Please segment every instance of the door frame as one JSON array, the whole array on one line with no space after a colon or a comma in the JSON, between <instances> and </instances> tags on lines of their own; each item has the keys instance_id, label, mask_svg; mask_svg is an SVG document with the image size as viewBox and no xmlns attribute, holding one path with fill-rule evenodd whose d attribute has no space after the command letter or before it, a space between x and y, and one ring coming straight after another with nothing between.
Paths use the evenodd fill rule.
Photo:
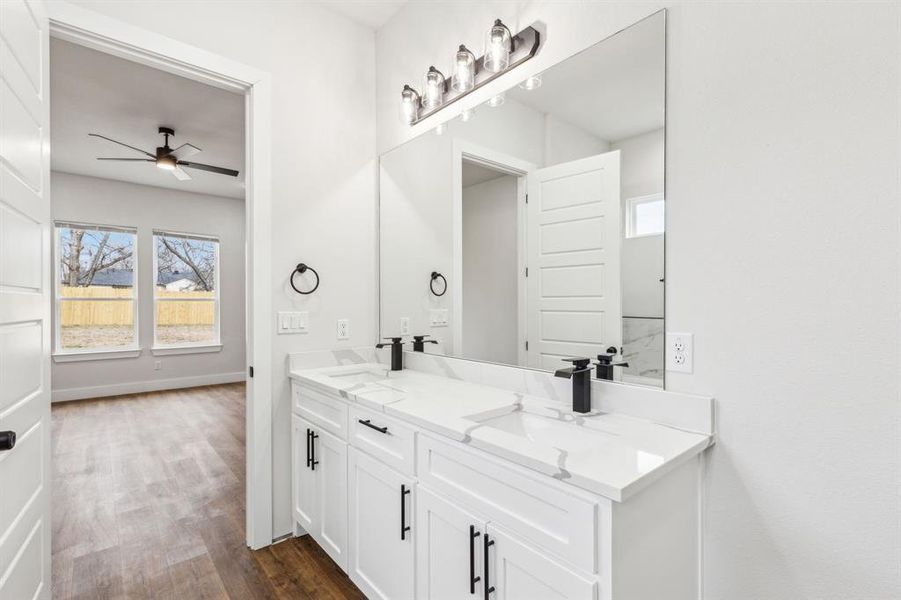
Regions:
<instances>
[{"instance_id":1,"label":"door frame","mask_svg":"<svg viewBox=\"0 0 901 600\"><path fill-rule=\"evenodd\" d=\"M527 190L526 175L539 167L531 162L470 142L454 139L452 151L452 249L453 273L452 299L453 305L452 326L453 354L461 357L463 336L462 328L463 302L463 229L462 167L464 160L510 175L517 177L517 196L518 268L521 276L526 268L525 237L526 214L525 209ZM524 356L526 300L526 289L523 277L517 277L518 313L517 317L518 327L517 353L521 363Z\"/></svg>"},{"instance_id":2,"label":"door frame","mask_svg":"<svg viewBox=\"0 0 901 600\"><path fill-rule=\"evenodd\" d=\"M243 94L245 98L245 231L246 363L254 369L253 376L246 379L246 543L252 550L268 546L273 541L272 495L272 378L270 309L271 305L270 239L271 217L271 77L268 73L162 35L65 2L47 2L46 6L50 23L50 36L77 44L219 88Z\"/></svg>"}]
</instances>

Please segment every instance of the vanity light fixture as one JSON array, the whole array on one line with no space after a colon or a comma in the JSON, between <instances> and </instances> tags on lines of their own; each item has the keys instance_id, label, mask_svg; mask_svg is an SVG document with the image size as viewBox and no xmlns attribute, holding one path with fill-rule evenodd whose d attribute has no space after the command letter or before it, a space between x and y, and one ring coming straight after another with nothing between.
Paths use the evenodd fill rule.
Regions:
<instances>
[{"instance_id":1,"label":"vanity light fixture","mask_svg":"<svg viewBox=\"0 0 901 600\"><path fill-rule=\"evenodd\" d=\"M425 109L434 109L439 107L443 104L444 96L447 90L447 82L443 74L431 65L424 78L423 87L422 107Z\"/></svg>"},{"instance_id":2,"label":"vanity light fixture","mask_svg":"<svg viewBox=\"0 0 901 600\"><path fill-rule=\"evenodd\" d=\"M491 72L496 73L502 72L508 67L510 60L510 55L514 51L515 47L514 39L510 30L500 19L496 19L494 24L489 30L486 35L485 45L484 68Z\"/></svg>"},{"instance_id":3,"label":"vanity light fixture","mask_svg":"<svg viewBox=\"0 0 901 600\"><path fill-rule=\"evenodd\" d=\"M405 123L410 124L414 123L419 117L421 101L419 93L408 85L405 85L402 92L401 99L401 116Z\"/></svg>"},{"instance_id":4,"label":"vanity light fixture","mask_svg":"<svg viewBox=\"0 0 901 600\"><path fill-rule=\"evenodd\" d=\"M472 89L475 85L476 59L472 52L467 49L465 45L461 44L455 56L455 65L452 80L452 88L456 91L461 92L465 92Z\"/></svg>"},{"instance_id":5,"label":"vanity light fixture","mask_svg":"<svg viewBox=\"0 0 901 600\"><path fill-rule=\"evenodd\" d=\"M532 26L527 27L515 35L498 18L487 34L485 40L485 55L477 59L462 43L454 56L454 64L450 81L432 65L424 77L422 95L410 86L405 84L401 98L401 114L403 122L412 126L476 90L535 56L540 48L540 33ZM503 92L491 99L488 105L497 106L503 103ZM461 119L467 121L472 115L472 111L461 111ZM540 86L540 77L534 76L526 80L533 83L536 78Z\"/></svg>"},{"instance_id":6,"label":"vanity light fixture","mask_svg":"<svg viewBox=\"0 0 901 600\"><path fill-rule=\"evenodd\" d=\"M542 83L542 79L540 74L536 74L529 77L524 81L520 84L520 88L530 91L541 87Z\"/></svg>"},{"instance_id":7,"label":"vanity light fixture","mask_svg":"<svg viewBox=\"0 0 901 600\"><path fill-rule=\"evenodd\" d=\"M505 94L506 93L502 92L489 99L487 103L490 108L498 107L504 104L505 98Z\"/></svg>"}]
</instances>

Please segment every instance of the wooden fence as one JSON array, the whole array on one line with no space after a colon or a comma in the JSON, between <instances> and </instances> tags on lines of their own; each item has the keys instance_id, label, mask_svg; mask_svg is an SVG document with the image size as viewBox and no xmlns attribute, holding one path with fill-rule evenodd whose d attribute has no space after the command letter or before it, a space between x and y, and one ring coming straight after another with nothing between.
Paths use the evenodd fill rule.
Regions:
<instances>
[{"instance_id":1,"label":"wooden fence","mask_svg":"<svg viewBox=\"0 0 901 600\"><path fill-rule=\"evenodd\" d=\"M87 299L82 301L61 301L61 326L133 326L133 303L126 300L108 300L112 298L132 299L132 288L117 288L106 286L76 287L60 286L60 294L62 298L82 298ZM164 289L156 289L156 296L167 301L157 302L156 313L157 324L161 326L186 325L213 325L215 318L214 292L192 291L168 291ZM190 299L181 301L177 299Z\"/></svg>"}]
</instances>

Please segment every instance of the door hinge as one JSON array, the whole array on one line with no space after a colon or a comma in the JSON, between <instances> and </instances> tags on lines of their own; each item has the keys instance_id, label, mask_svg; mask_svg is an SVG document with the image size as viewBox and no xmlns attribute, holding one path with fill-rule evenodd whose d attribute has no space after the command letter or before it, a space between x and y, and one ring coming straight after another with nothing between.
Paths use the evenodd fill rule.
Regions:
<instances>
[{"instance_id":1,"label":"door hinge","mask_svg":"<svg viewBox=\"0 0 901 600\"><path fill-rule=\"evenodd\" d=\"M527 341L525 341L525 350L528 351L529 349L529 342Z\"/></svg>"},{"instance_id":2,"label":"door hinge","mask_svg":"<svg viewBox=\"0 0 901 600\"><path fill-rule=\"evenodd\" d=\"M529 201L529 197L527 193L525 196L525 202L527 205Z\"/></svg>"},{"instance_id":3,"label":"door hinge","mask_svg":"<svg viewBox=\"0 0 901 600\"><path fill-rule=\"evenodd\" d=\"M254 377L254 368L253 366L249 366L248 371L249 377L252 378Z\"/></svg>"},{"instance_id":4,"label":"door hinge","mask_svg":"<svg viewBox=\"0 0 901 600\"><path fill-rule=\"evenodd\" d=\"M528 277L529 275L529 269L527 266L525 269L525 277Z\"/></svg>"}]
</instances>

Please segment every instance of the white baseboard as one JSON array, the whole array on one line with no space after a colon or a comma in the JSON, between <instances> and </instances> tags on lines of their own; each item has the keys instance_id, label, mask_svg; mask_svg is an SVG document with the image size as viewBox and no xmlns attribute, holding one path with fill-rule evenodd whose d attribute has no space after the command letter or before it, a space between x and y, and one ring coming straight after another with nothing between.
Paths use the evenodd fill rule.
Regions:
<instances>
[{"instance_id":1,"label":"white baseboard","mask_svg":"<svg viewBox=\"0 0 901 600\"><path fill-rule=\"evenodd\" d=\"M115 384L85 387L61 389L53 389L51 393L51 402L61 402L91 398L95 398L156 391L187 388L201 386L240 382L246 379L245 372L222 373L206 375Z\"/></svg>"}]
</instances>

